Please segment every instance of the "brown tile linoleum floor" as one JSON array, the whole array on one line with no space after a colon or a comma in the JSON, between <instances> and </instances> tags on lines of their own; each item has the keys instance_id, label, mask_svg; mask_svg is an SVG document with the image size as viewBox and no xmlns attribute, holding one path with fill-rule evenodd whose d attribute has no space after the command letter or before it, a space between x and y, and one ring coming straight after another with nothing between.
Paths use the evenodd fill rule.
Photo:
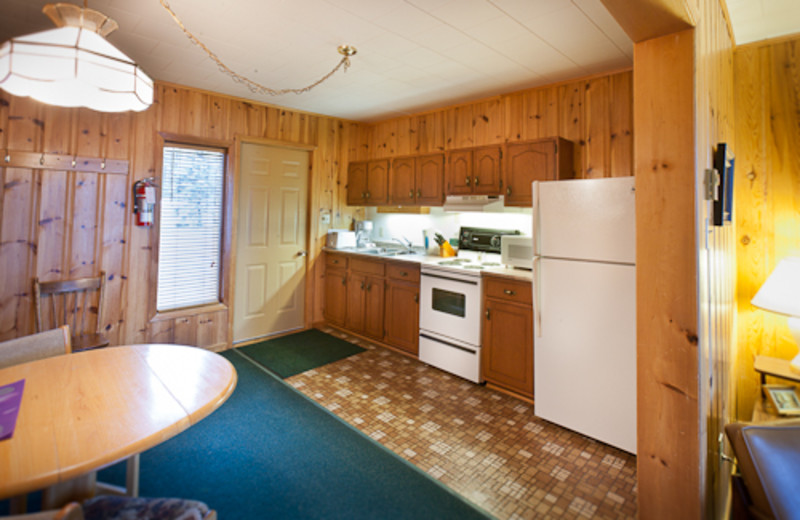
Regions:
<instances>
[{"instance_id":1,"label":"brown tile linoleum floor","mask_svg":"<svg viewBox=\"0 0 800 520\"><path fill-rule=\"evenodd\" d=\"M323 331L359 345L368 350L343 360L287 378L288 383L349 423L499 519L564 518L636 518L636 459L632 455L534 417L532 405L502 393L471 383L379 346L330 328Z\"/></svg>"}]
</instances>

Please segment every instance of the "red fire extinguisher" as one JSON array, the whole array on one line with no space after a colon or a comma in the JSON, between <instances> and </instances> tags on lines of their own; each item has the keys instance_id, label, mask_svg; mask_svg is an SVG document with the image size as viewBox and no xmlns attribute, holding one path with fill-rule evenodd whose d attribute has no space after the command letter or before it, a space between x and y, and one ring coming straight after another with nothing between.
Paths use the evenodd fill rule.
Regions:
<instances>
[{"instance_id":1,"label":"red fire extinguisher","mask_svg":"<svg viewBox=\"0 0 800 520\"><path fill-rule=\"evenodd\" d=\"M156 186L153 178L147 178L135 182L133 186L134 198L134 207L133 211L136 216L136 226L152 226L154 218L154 211L156 200Z\"/></svg>"}]
</instances>

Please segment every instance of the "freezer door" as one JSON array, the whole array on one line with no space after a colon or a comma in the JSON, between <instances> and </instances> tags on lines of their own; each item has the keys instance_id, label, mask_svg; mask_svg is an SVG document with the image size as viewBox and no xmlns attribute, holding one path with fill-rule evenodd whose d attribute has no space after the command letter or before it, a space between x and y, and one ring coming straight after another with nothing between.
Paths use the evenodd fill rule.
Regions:
<instances>
[{"instance_id":1,"label":"freezer door","mask_svg":"<svg viewBox=\"0 0 800 520\"><path fill-rule=\"evenodd\" d=\"M635 264L635 204L634 177L571 180L538 182L539 199L534 205L538 213L535 218L538 248L538 254L544 257L582 259Z\"/></svg>"},{"instance_id":2,"label":"freezer door","mask_svg":"<svg viewBox=\"0 0 800 520\"><path fill-rule=\"evenodd\" d=\"M535 415L632 453L636 453L636 371L635 266L591 262L555 260L544 258L539 261L539 295L534 312L540 315L540 329L534 339L534 381Z\"/></svg>"}]
</instances>

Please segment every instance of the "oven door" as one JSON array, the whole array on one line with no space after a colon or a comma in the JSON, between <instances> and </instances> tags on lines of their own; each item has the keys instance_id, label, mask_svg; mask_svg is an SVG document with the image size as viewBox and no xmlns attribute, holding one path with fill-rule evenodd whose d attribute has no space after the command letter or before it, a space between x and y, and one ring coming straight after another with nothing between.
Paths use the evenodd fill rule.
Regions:
<instances>
[{"instance_id":1,"label":"oven door","mask_svg":"<svg viewBox=\"0 0 800 520\"><path fill-rule=\"evenodd\" d=\"M480 326L481 290L480 277L465 276L456 272L445 270L433 270L429 268L421 271L420 329L430 331L442 336L455 339L474 346L480 346Z\"/></svg>"}]
</instances>

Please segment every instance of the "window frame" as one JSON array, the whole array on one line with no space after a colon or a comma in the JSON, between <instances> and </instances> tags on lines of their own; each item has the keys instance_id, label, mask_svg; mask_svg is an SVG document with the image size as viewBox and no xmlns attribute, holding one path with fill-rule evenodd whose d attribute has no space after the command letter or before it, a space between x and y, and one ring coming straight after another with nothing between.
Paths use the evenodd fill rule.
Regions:
<instances>
[{"instance_id":1,"label":"window frame","mask_svg":"<svg viewBox=\"0 0 800 520\"><path fill-rule=\"evenodd\" d=\"M159 131L155 162L156 166L157 204L149 242L152 254L149 282L150 290L149 303L151 322L170 320L221 311L229 309L230 295L230 279L232 228L232 203L234 174L233 170L234 160L233 153L234 147L232 142L164 132ZM220 249L219 289L218 302L162 311L157 311L158 270L160 255L159 246L161 233L162 183L164 148L171 146L206 149L212 148L225 152L223 180L222 207L222 228Z\"/></svg>"}]
</instances>

